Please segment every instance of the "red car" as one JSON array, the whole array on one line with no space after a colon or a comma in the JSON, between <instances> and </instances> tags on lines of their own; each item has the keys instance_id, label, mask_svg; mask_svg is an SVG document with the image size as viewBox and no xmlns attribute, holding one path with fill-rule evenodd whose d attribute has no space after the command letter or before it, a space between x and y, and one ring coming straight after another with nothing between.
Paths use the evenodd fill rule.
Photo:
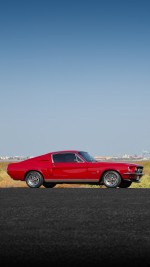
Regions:
<instances>
[{"instance_id":1,"label":"red car","mask_svg":"<svg viewBox=\"0 0 150 267\"><path fill-rule=\"evenodd\" d=\"M138 165L136 164L116 162L100 162L96 161L93 157L86 152L70 150L66 151L53 152L32 158L16 163L12 163L8 164L7 171L12 179L17 180L26 181L27 185L32 188L37 188L42 185L47 188L53 188L56 184L65 183L82 183L100 185L104 185L109 188L117 188L115 187L125 188L129 187L133 182L138 182L143 175L143 166Z\"/></svg>"}]
</instances>

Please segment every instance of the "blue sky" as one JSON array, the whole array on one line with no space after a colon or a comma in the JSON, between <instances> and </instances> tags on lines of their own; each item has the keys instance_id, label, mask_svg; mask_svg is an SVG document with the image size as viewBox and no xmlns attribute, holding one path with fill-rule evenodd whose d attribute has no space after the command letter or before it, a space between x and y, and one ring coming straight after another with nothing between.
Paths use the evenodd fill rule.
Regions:
<instances>
[{"instance_id":1,"label":"blue sky","mask_svg":"<svg viewBox=\"0 0 150 267\"><path fill-rule=\"evenodd\" d=\"M44 0L38 1L29 0L25 1L6 1L0 0L0 110L1 118L0 141L0 155L37 155L46 153L50 151L69 149L77 149L89 151L93 155L106 155L141 154L143 150L150 150L150 15L150 1L122 0L105 0L48 1Z\"/></svg>"}]
</instances>

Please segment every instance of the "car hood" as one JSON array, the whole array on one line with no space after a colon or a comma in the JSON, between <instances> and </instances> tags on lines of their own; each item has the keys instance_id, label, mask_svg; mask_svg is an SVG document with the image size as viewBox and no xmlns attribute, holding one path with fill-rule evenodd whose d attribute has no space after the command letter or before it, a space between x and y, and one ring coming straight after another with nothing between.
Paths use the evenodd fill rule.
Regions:
<instances>
[{"instance_id":1,"label":"car hood","mask_svg":"<svg viewBox=\"0 0 150 267\"><path fill-rule=\"evenodd\" d=\"M100 162L92 162L91 164L96 167L97 165L97 167L100 166L115 166L113 167L121 166L119 167L123 166L125 167L126 166L141 166L141 165L133 163L127 162L110 162L112 161L107 162L103 162L99 161Z\"/></svg>"}]
</instances>

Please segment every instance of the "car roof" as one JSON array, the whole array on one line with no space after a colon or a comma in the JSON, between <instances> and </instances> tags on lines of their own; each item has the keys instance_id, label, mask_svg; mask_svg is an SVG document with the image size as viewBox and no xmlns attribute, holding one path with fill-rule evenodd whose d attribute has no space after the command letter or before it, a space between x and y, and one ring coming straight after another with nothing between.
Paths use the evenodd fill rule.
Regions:
<instances>
[{"instance_id":1,"label":"car roof","mask_svg":"<svg viewBox=\"0 0 150 267\"><path fill-rule=\"evenodd\" d=\"M50 152L50 154L61 153L77 153L81 150L62 150L60 151L56 151Z\"/></svg>"}]
</instances>

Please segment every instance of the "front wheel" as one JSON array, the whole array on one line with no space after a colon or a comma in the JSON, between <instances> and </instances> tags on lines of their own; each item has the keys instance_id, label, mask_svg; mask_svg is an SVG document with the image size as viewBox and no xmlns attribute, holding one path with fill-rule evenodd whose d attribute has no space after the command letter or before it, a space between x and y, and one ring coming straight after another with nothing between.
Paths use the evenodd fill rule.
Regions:
<instances>
[{"instance_id":1,"label":"front wheel","mask_svg":"<svg viewBox=\"0 0 150 267\"><path fill-rule=\"evenodd\" d=\"M43 184L44 187L47 188L53 188L56 184L55 183L47 182L44 181Z\"/></svg>"},{"instance_id":2,"label":"front wheel","mask_svg":"<svg viewBox=\"0 0 150 267\"><path fill-rule=\"evenodd\" d=\"M119 186L121 182L121 177L119 173L115 171L108 171L104 173L103 178L103 183L106 187L111 188L115 188Z\"/></svg>"},{"instance_id":3,"label":"front wheel","mask_svg":"<svg viewBox=\"0 0 150 267\"><path fill-rule=\"evenodd\" d=\"M132 183L132 181L130 181L122 180L119 186L119 188L128 188Z\"/></svg>"},{"instance_id":4,"label":"front wheel","mask_svg":"<svg viewBox=\"0 0 150 267\"><path fill-rule=\"evenodd\" d=\"M31 188L39 188L43 183L43 177L39 172L35 171L32 171L28 172L25 178L26 184Z\"/></svg>"}]
</instances>

